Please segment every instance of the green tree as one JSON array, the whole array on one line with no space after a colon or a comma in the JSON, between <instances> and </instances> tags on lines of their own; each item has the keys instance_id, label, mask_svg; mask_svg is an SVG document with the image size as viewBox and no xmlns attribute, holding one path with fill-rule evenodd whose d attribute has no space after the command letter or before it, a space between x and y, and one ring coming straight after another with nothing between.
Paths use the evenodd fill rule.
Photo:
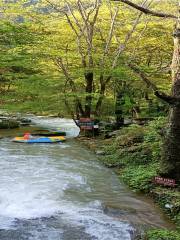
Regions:
<instances>
[{"instance_id":1,"label":"green tree","mask_svg":"<svg viewBox=\"0 0 180 240\"><path fill-rule=\"evenodd\" d=\"M54 63L58 71L63 74L65 79L64 84L64 92L68 99L70 95L74 97L74 102L72 112L76 112L83 116L89 117L92 112L97 116L101 114L101 108L106 91L113 78L114 72L117 68L119 60L123 54L128 44L133 37L137 27L141 20L141 12L138 16L130 14L130 11L125 12L116 5L103 1L94 1L90 4L86 1L63 1L60 3L56 1L43 1L39 4L31 7L29 11L26 8L26 16L34 14L32 19L38 19L37 24L42 24L42 34L44 34L44 40L36 48L49 59L49 62ZM48 15L36 9L48 9ZM127 20L126 25L123 25L124 17L122 14L126 14ZM118 25L122 24L122 31L120 34ZM65 101L66 105L69 105L69 101ZM71 105L66 108L71 109Z\"/></svg>"},{"instance_id":2,"label":"green tree","mask_svg":"<svg viewBox=\"0 0 180 240\"><path fill-rule=\"evenodd\" d=\"M179 66L180 58L180 16L167 13L159 12L151 10L147 8L142 7L128 0L119 0L119 2L122 2L146 14L147 14L162 18L170 18L175 19L176 23L175 29L173 34L174 38L174 51L172 59L171 69L172 73L172 90L171 95L169 95L159 92L156 86L148 80L148 79L141 71L134 67L135 66L130 65L141 77L146 83L150 85L155 92L156 96L157 96L165 101L170 104L171 108L170 111L169 124L167 133L165 138L165 142L163 150L162 163L162 169L161 167L162 174L168 176L176 178L178 181L180 178L180 160L179 156L180 146L180 110L179 106L180 92L180 64ZM174 0L174 4L176 3ZM179 8L178 10L177 12L179 12Z\"/></svg>"}]
</instances>

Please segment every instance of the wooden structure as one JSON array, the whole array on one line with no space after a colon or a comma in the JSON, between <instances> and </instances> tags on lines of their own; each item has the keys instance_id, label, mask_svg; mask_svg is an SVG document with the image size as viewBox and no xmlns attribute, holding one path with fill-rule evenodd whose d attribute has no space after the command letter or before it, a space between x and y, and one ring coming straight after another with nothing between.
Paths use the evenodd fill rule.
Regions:
<instances>
[{"instance_id":1,"label":"wooden structure","mask_svg":"<svg viewBox=\"0 0 180 240\"><path fill-rule=\"evenodd\" d=\"M80 118L79 122L78 123L79 126L81 130L91 130L91 132L94 128L94 121L90 118Z\"/></svg>"},{"instance_id":2,"label":"wooden structure","mask_svg":"<svg viewBox=\"0 0 180 240\"><path fill-rule=\"evenodd\" d=\"M80 128L81 132L83 131L85 135L89 135L93 136L98 134L99 126L99 125L94 123L96 122L93 119L89 118L80 118L80 119L77 124L78 124L78 125Z\"/></svg>"}]
</instances>

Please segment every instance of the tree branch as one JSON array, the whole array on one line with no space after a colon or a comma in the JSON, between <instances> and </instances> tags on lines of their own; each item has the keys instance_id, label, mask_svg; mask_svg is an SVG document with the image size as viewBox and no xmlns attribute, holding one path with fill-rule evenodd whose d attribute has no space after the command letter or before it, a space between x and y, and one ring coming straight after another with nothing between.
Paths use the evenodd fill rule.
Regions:
<instances>
[{"instance_id":1,"label":"tree branch","mask_svg":"<svg viewBox=\"0 0 180 240\"><path fill-rule=\"evenodd\" d=\"M103 55L102 59L101 66L104 67L104 61L105 57L108 53L109 49L112 39L115 25L115 21L119 11L119 8L116 8L114 15L112 16L110 28L108 36L106 43L106 44Z\"/></svg>"},{"instance_id":2,"label":"tree branch","mask_svg":"<svg viewBox=\"0 0 180 240\"><path fill-rule=\"evenodd\" d=\"M132 27L132 28L127 34L125 38L124 43L120 43L116 51L116 54L114 60L112 64L112 69L114 69L116 67L119 57L125 49L127 44L134 32L137 26L142 15L142 13L140 13L137 17Z\"/></svg>"},{"instance_id":3,"label":"tree branch","mask_svg":"<svg viewBox=\"0 0 180 240\"><path fill-rule=\"evenodd\" d=\"M161 12L157 12L144 7L134 3L132 1L126 0L113 0L111 1L121 2L126 4L144 13L145 14L154 16L164 18L170 18L177 19L178 17L174 15L166 13Z\"/></svg>"},{"instance_id":4,"label":"tree branch","mask_svg":"<svg viewBox=\"0 0 180 240\"><path fill-rule=\"evenodd\" d=\"M65 66L61 57L59 57L54 60L56 65L62 70L67 82L69 82L70 85L73 92L74 93L78 93L77 92L77 90L74 82L69 75L67 70ZM83 110L81 102L78 96L76 95L78 94L76 94L75 98L76 100L77 106L78 104L79 109L82 114L84 113L84 110Z\"/></svg>"},{"instance_id":5,"label":"tree branch","mask_svg":"<svg viewBox=\"0 0 180 240\"><path fill-rule=\"evenodd\" d=\"M156 96L162 100L166 102L171 105L176 106L180 106L180 97L176 97L170 96L164 93L165 92L158 91L156 91L154 92L155 96Z\"/></svg>"},{"instance_id":6,"label":"tree branch","mask_svg":"<svg viewBox=\"0 0 180 240\"><path fill-rule=\"evenodd\" d=\"M80 24L73 11L71 8L70 4L67 2L66 2L68 9L72 16L77 26L82 33L83 31L83 30Z\"/></svg>"},{"instance_id":7,"label":"tree branch","mask_svg":"<svg viewBox=\"0 0 180 240\"><path fill-rule=\"evenodd\" d=\"M143 72L136 66L131 63L128 63L128 65L137 75L141 77L141 78L146 84L148 88L150 88L155 92L158 90L155 84L150 81L147 77L144 72Z\"/></svg>"},{"instance_id":8,"label":"tree branch","mask_svg":"<svg viewBox=\"0 0 180 240\"><path fill-rule=\"evenodd\" d=\"M156 96L160 99L171 105L176 106L180 106L180 97L176 97L168 95L166 93L159 91L156 85L150 80L148 78L141 70L131 63L129 63L128 66L145 82L148 87L152 89L155 95Z\"/></svg>"}]
</instances>

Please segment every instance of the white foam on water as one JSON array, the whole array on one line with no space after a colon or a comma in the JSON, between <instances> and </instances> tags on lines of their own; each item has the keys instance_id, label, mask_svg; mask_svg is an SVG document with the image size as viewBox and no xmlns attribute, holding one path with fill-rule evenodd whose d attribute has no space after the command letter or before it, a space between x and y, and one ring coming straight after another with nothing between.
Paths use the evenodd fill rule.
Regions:
<instances>
[{"instance_id":1,"label":"white foam on water","mask_svg":"<svg viewBox=\"0 0 180 240\"><path fill-rule=\"evenodd\" d=\"M8 224L10 221L10 219L25 219L36 218L46 216L51 216L57 212L61 211L61 201L64 195L63 188L71 182L78 185L85 184L85 179L81 176L76 173L72 173L69 175L63 170L57 168L56 165L50 164L51 160L49 157L45 156L41 157L33 155L14 155L9 153L8 155L2 157L0 163L1 168L0 171L0 217L8 220ZM4 226L4 222L0 220L0 227L3 228Z\"/></svg>"},{"instance_id":2,"label":"white foam on water","mask_svg":"<svg viewBox=\"0 0 180 240\"><path fill-rule=\"evenodd\" d=\"M123 240L131 240L131 238L130 231L134 231L132 230L134 229L127 224L119 221L114 221L111 219L104 219L104 217L101 221L98 217L98 219L94 218L96 219L92 219L85 221L86 231L89 234L96 239L101 240L110 240L108 239L118 240L122 239Z\"/></svg>"},{"instance_id":3,"label":"white foam on water","mask_svg":"<svg viewBox=\"0 0 180 240\"><path fill-rule=\"evenodd\" d=\"M32 116L34 117L30 117L30 118L34 124L35 123L38 126L44 127L57 130L64 131L66 132L67 137L77 137L79 134L80 130L77 126L72 119L58 118L52 118L44 117L40 116L38 117Z\"/></svg>"},{"instance_id":4,"label":"white foam on water","mask_svg":"<svg viewBox=\"0 0 180 240\"><path fill-rule=\"evenodd\" d=\"M85 233L93 237L91 239L105 240L110 238L114 233L114 240L118 239L129 240L129 232L130 226L126 223L114 220L103 213L101 201L97 200L85 202L81 199L76 198L76 194L83 193L91 194L91 187L87 181L86 176L81 174L78 169L90 168L91 164L83 161L74 161L72 156L66 155L69 150L65 148L61 148L61 145L50 145L47 151L47 145L22 145L9 143L8 141L0 141L0 155L2 155L0 163L0 229L15 229L15 225L16 219L22 220L35 219L44 217L59 216L65 225L74 227L75 228L82 227ZM49 230L49 233L44 233L49 240L58 239L59 233L62 229L56 230ZM41 239L42 233L29 228L29 232L34 231L34 239ZM69 191L72 197L68 198ZM18 148L21 148L20 152ZM63 154L61 151L65 151Z\"/></svg>"},{"instance_id":5,"label":"white foam on water","mask_svg":"<svg viewBox=\"0 0 180 240\"><path fill-rule=\"evenodd\" d=\"M101 208L101 205L99 201L90 203L87 205L82 207L78 206L75 207L71 205L71 206L62 209L63 215L63 219L73 226L81 226L85 228L85 232L90 235L92 239L103 240L111 240L109 239L118 240L131 240L131 234L134 230L132 226L126 222L119 221L118 219L116 220L104 214ZM93 207L95 206L96 208Z\"/></svg>"},{"instance_id":6,"label":"white foam on water","mask_svg":"<svg viewBox=\"0 0 180 240\"><path fill-rule=\"evenodd\" d=\"M128 223L114 217L108 216L103 212L104 203L118 202L126 200L127 205L135 204L136 208L142 209L142 202L132 198L119 184L118 180L114 182L115 176L107 169L98 164L86 150L79 148L73 143L49 145L44 144L36 145L21 144L13 143L3 139L0 143L0 229L12 229L16 228L16 219L24 221L54 216L68 228L67 226L76 228L81 227L85 233L91 236L91 239L98 240L130 240L133 229ZM74 137L79 134L79 129L72 120L52 118L32 117L33 121L41 126L46 127L69 128L69 136ZM59 233L63 233L61 228L53 230L53 225L52 229L46 230L42 222L42 225L34 225L33 228L26 230L31 233L36 232L32 238L38 240L42 239L43 231L46 231L44 239L53 240L60 240ZM32 225L36 223L32 222Z\"/></svg>"}]
</instances>

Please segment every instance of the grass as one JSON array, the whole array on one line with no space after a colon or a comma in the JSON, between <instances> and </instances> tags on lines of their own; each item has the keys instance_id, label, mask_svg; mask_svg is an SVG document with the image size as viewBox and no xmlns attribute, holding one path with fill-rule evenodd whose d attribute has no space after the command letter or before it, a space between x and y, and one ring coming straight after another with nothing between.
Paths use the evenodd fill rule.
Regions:
<instances>
[{"instance_id":1,"label":"grass","mask_svg":"<svg viewBox=\"0 0 180 240\"><path fill-rule=\"evenodd\" d=\"M151 122L146 126L131 125L130 127L119 130L118 136L106 145L104 146L105 156L101 157L101 161L108 167L115 167L118 174L121 179L128 184L133 191L140 192L151 195L154 199L161 207L166 213L177 225L177 231L170 231L159 229L153 229L147 232L145 240L180 240L180 230L178 226L180 226L180 192L176 189L154 185L152 181L153 177L159 174L160 167L161 151L162 141L161 134L166 123L166 118L161 117ZM168 204L172 207L167 209Z\"/></svg>"}]
</instances>

